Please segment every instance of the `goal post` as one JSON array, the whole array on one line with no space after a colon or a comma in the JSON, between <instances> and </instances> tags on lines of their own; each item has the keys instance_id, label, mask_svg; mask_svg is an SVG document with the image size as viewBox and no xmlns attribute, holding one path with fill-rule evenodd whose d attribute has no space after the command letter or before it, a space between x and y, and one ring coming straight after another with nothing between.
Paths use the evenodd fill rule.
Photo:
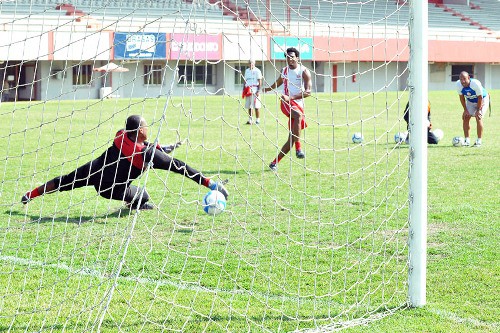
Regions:
<instances>
[{"instance_id":1,"label":"goal post","mask_svg":"<svg viewBox=\"0 0 500 333\"><path fill-rule=\"evenodd\" d=\"M418 307L426 305L426 274L427 258L426 254L427 242L427 130L426 122L427 118L426 112L412 112L410 116L410 131L415 139L411 139L410 180L410 218L409 241L409 301L411 306ZM411 1L410 22L410 77L409 77L411 109L416 110L426 110L428 101L428 47L427 28L428 18L427 14L428 4L422 1Z\"/></svg>"},{"instance_id":2,"label":"goal post","mask_svg":"<svg viewBox=\"0 0 500 333\"><path fill-rule=\"evenodd\" d=\"M357 1L251 0L213 1L107 0L91 1L21 0L0 2L0 76L3 80L0 131L0 283L0 329L12 331L152 332L156 331L211 332L328 332L370 323L405 308L425 306L427 198L426 114L412 111L408 129L404 116L406 102L416 111L427 107L427 5L419 1ZM169 153L153 150L165 159L151 161L146 153L142 169L133 163L137 150L129 154L115 142L131 115L140 115L148 124L141 127L150 143L176 146ZM302 89L310 72L313 92L304 100L304 127L300 133L300 145L290 145L292 125L282 95ZM261 73L259 118L242 94L251 62ZM229 192L225 210L216 216L205 214L203 199L215 181ZM71 172L91 162L115 173L96 182L95 169L78 178ZM131 185L137 186L134 199L116 198L113 193ZM285 53L291 46L300 52L297 68ZM286 86L263 92L286 74ZM153 209L135 209L133 199L149 203ZM120 163L129 163L124 180L117 175ZM409 128L411 139L408 145L404 139ZM126 134L131 143L140 137ZM291 150L281 157L282 146Z\"/></svg>"}]
</instances>

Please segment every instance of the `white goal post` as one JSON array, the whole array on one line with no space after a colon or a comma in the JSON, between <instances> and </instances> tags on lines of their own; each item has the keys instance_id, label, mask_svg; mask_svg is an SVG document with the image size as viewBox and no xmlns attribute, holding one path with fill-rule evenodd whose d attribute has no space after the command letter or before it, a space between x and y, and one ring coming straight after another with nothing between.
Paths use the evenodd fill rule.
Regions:
<instances>
[{"instance_id":1,"label":"white goal post","mask_svg":"<svg viewBox=\"0 0 500 333\"><path fill-rule=\"evenodd\" d=\"M425 112L410 114L410 130L417 139L411 141L410 194L410 219L409 242L409 301L412 306L417 307L426 305L427 227L427 129L426 123L427 119ZM410 41L411 49L410 64L410 88L414 94L411 100L411 108L415 110L425 110L428 99L428 41L427 34L428 18L427 14L428 4L421 1L411 1L412 14L410 20Z\"/></svg>"},{"instance_id":2,"label":"white goal post","mask_svg":"<svg viewBox=\"0 0 500 333\"><path fill-rule=\"evenodd\" d=\"M404 121L405 106L418 110L427 108L427 2L398 0L333 1L297 0L70 0L0 1L0 76L2 80L0 111L0 307L0 331L151 332L331 332L377 320L403 309L426 305L427 151L426 113L412 112L408 124ZM224 212L216 216L205 214L203 198L216 183L229 191ZM154 151L151 157L137 134L119 134L133 114L142 117L141 130ZM301 119L295 106L287 118L285 98L297 89L304 106ZM262 106L249 110L242 92L250 84ZM245 73L252 63L262 73L260 84L251 84ZM308 124L299 133L300 144L291 144L297 118ZM129 140L136 150L129 154L116 139ZM287 50L292 46L300 54L295 68ZM125 199L130 185L138 187L132 200ZM153 147L178 143L169 153ZM97 169L71 174L91 162ZM304 92L310 72L311 96ZM133 163L138 154L144 163L142 168ZM117 175L127 164L125 181ZM112 196L123 189L124 196ZM118 156L110 162L113 150Z\"/></svg>"}]
</instances>

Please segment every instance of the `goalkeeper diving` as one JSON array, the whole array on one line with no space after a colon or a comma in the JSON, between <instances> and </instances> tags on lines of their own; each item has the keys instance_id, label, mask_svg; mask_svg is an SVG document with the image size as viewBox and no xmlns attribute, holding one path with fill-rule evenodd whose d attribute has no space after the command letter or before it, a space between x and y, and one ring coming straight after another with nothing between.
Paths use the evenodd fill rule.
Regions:
<instances>
[{"instance_id":1,"label":"goalkeeper diving","mask_svg":"<svg viewBox=\"0 0 500 333\"><path fill-rule=\"evenodd\" d=\"M127 118L125 128L118 131L111 146L99 157L79 167L71 173L57 177L34 189L22 196L21 203L26 204L38 196L59 191L67 191L86 186L93 186L99 195L105 198L124 201L130 209L154 209L153 205L149 203L150 197L145 188L141 188L131 184L136 179L151 165L155 169L172 171L187 177L197 183L213 190L218 190L227 198L229 194L222 182L216 182L183 162L167 154L183 143L179 142L168 146L154 145L148 142L148 125L145 119L138 115L133 115Z\"/></svg>"}]
</instances>

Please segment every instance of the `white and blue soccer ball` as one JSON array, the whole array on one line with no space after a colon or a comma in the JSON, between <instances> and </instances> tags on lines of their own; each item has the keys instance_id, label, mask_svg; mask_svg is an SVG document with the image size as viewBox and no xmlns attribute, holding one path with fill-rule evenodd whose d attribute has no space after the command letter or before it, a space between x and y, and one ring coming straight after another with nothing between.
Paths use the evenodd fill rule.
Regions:
<instances>
[{"instance_id":1,"label":"white and blue soccer ball","mask_svg":"<svg viewBox=\"0 0 500 333\"><path fill-rule=\"evenodd\" d=\"M216 190L211 190L204 196L202 204L203 204L203 209L205 213L212 216L217 215L221 213L225 210L226 206L226 199L224 195L220 192Z\"/></svg>"},{"instance_id":2,"label":"white and blue soccer ball","mask_svg":"<svg viewBox=\"0 0 500 333\"><path fill-rule=\"evenodd\" d=\"M463 146L465 141L463 137L462 137L457 136L453 138L452 141L453 146L458 147L459 147Z\"/></svg>"},{"instance_id":3,"label":"white and blue soccer ball","mask_svg":"<svg viewBox=\"0 0 500 333\"><path fill-rule=\"evenodd\" d=\"M405 143L408 136L407 132L397 132L394 136L394 142L398 144Z\"/></svg>"},{"instance_id":4,"label":"white and blue soccer ball","mask_svg":"<svg viewBox=\"0 0 500 333\"><path fill-rule=\"evenodd\" d=\"M441 141L443 139L444 135L444 134L443 130L439 129L435 129L431 132L437 137L438 141Z\"/></svg>"},{"instance_id":5,"label":"white and blue soccer ball","mask_svg":"<svg viewBox=\"0 0 500 333\"><path fill-rule=\"evenodd\" d=\"M363 133L357 132L353 134L352 138L352 142L357 144L363 142L364 138L362 134Z\"/></svg>"}]
</instances>

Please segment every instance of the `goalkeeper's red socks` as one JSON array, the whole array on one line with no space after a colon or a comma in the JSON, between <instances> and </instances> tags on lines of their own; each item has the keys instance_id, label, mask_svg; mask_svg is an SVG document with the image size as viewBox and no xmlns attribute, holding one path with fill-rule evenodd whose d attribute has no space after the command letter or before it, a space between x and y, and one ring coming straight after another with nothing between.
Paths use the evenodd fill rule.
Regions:
<instances>
[{"instance_id":1,"label":"goalkeeper's red socks","mask_svg":"<svg viewBox=\"0 0 500 333\"><path fill-rule=\"evenodd\" d=\"M36 188L31 191L27 193L26 192L26 196L30 199L32 199L36 197L40 196L40 194L37 186Z\"/></svg>"},{"instance_id":2,"label":"goalkeeper's red socks","mask_svg":"<svg viewBox=\"0 0 500 333\"><path fill-rule=\"evenodd\" d=\"M272 161L271 165L272 164L276 165L281 161L282 157L277 157Z\"/></svg>"},{"instance_id":3,"label":"goalkeeper's red socks","mask_svg":"<svg viewBox=\"0 0 500 333\"><path fill-rule=\"evenodd\" d=\"M37 187L31 191L27 192L22 198L22 203L25 204L27 203L34 198L39 196L41 195L39 192L38 187Z\"/></svg>"}]
</instances>

